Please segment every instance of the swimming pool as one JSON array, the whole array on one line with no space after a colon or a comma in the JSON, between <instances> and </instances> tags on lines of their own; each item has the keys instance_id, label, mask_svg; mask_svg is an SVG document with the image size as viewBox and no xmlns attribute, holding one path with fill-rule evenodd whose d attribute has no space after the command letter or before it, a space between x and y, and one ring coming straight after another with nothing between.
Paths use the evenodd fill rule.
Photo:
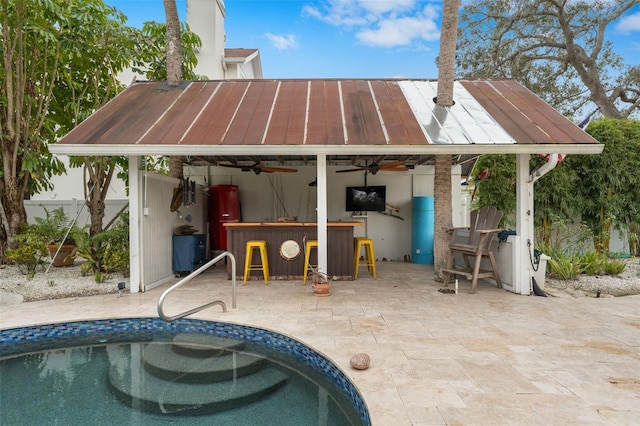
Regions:
<instances>
[{"instance_id":1,"label":"swimming pool","mask_svg":"<svg viewBox=\"0 0 640 426\"><path fill-rule=\"evenodd\" d=\"M4 359L15 359L24 354L43 351L48 354L63 353L62 362L84 364L85 358L112 359L114 353L125 353L125 362L118 365L136 365L130 361L152 343L171 340L176 336L192 335L215 336L243 342L247 346L245 350L268 358L276 370L290 369L295 371L315 385L316 412L285 399L285 407L269 407L262 402L253 403L239 410L249 414L255 418L254 424L270 424L269 415L273 415L279 424L308 424L296 421L293 416L299 411L313 412L313 424L319 424L318 419L328 418L332 425L336 418L340 424L355 424L370 425L370 418L365 404L359 392L344 373L332 362L320 353L292 338L272 331L230 323L183 319L168 323L157 318L129 318L121 319L75 322L0 330L0 355ZM70 395L56 395L65 387L53 380L48 389L39 389L27 382L24 390L4 389L10 385L0 376L2 391L14 395L19 392L17 400L26 400L28 407L36 407L41 400L45 404L62 404L62 398L71 399L65 406L78 406L79 415L107 420L113 410L120 410L121 403L112 401L104 395L115 393L105 385L105 375L114 374L97 371L85 378L84 388L97 390L96 395L86 395L86 391L71 390ZM214 421L207 415L180 417L180 424L247 424L245 419L240 423L227 411L215 415ZM145 413L143 409L127 416L131 424L151 424L162 420L158 413ZM338 417L327 412L324 407L340 411ZM134 376L127 371L121 376L134 380ZM4 424L11 424L12 419L7 417L0 420ZM107 408L97 403L103 400L109 400ZM269 393L269 399L280 394L277 390ZM26 412L18 419L24 425ZM35 364L42 358L36 357L30 361ZM3 406L9 401L2 394ZM97 412L91 413L92 406L96 406ZM10 415L3 409L2 417ZM234 363L240 363L239 358L234 358ZM57 381L69 382L63 377Z\"/></svg>"}]
</instances>

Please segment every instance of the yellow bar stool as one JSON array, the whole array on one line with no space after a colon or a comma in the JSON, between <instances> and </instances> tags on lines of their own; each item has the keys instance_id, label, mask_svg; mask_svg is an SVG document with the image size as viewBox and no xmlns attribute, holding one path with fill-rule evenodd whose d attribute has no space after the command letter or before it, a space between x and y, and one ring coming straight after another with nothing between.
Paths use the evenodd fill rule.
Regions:
<instances>
[{"instance_id":1,"label":"yellow bar stool","mask_svg":"<svg viewBox=\"0 0 640 426\"><path fill-rule=\"evenodd\" d=\"M374 248L374 244L372 239L363 237L354 238L355 242L354 259L354 279L357 279L358 274L358 270L361 263L360 260L360 255L362 247L365 247L364 265L366 265L369 271L372 275L374 279L377 279L376 264L375 259Z\"/></svg>"},{"instance_id":2,"label":"yellow bar stool","mask_svg":"<svg viewBox=\"0 0 640 426\"><path fill-rule=\"evenodd\" d=\"M314 248L318 248L318 240L307 240L305 246L305 262L303 278L303 285L306 285L307 278L308 276L308 272L311 271L311 266L317 268L317 265L310 265L310 260L311 250Z\"/></svg>"},{"instance_id":3,"label":"yellow bar stool","mask_svg":"<svg viewBox=\"0 0 640 426\"><path fill-rule=\"evenodd\" d=\"M244 280L243 285L245 285L251 271L262 271L264 277L265 285L268 285L269 275L269 267L268 262L266 241L262 240L249 240L246 244L245 264L244 273ZM252 258L254 249L258 249L260 253L261 263L259 264L252 264Z\"/></svg>"}]
</instances>

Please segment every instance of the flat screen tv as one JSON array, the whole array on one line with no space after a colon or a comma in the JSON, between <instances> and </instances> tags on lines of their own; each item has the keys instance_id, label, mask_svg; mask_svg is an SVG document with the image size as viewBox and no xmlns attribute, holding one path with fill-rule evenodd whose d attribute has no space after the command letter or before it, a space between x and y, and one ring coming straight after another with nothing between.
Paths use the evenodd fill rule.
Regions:
<instances>
[{"instance_id":1,"label":"flat screen tv","mask_svg":"<svg viewBox=\"0 0 640 426\"><path fill-rule=\"evenodd\" d=\"M371 211L384 211L386 208L386 186L365 186L360 187L346 187L346 211L358 212Z\"/></svg>"}]
</instances>

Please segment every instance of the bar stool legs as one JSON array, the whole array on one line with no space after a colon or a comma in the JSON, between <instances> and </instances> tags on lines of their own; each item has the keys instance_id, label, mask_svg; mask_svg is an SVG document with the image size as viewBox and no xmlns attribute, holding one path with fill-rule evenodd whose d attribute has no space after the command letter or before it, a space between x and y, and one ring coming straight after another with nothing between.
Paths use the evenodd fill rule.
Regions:
<instances>
[{"instance_id":1,"label":"bar stool legs","mask_svg":"<svg viewBox=\"0 0 640 426\"><path fill-rule=\"evenodd\" d=\"M318 245L318 240L307 240L305 246L305 262L303 278L303 285L306 285L307 278L308 276L308 272L311 271L311 266L316 267L317 269L317 265L310 265L310 258L312 247L317 249Z\"/></svg>"},{"instance_id":2,"label":"bar stool legs","mask_svg":"<svg viewBox=\"0 0 640 426\"><path fill-rule=\"evenodd\" d=\"M368 238L360 237L355 238L354 263L354 279L357 279L359 266L360 266L360 253L363 246L365 249L364 263L367 267L369 271L372 275L374 279L377 279L377 275L375 259L374 248L373 240Z\"/></svg>"},{"instance_id":3,"label":"bar stool legs","mask_svg":"<svg viewBox=\"0 0 640 426\"><path fill-rule=\"evenodd\" d=\"M262 271L265 283L265 285L268 285L269 275L269 270L267 252L266 241L262 240L251 240L246 243L245 265L243 286L245 285L251 271ZM254 249L258 249L260 254L261 264L252 264L252 258Z\"/></svg>"}]
</instances>

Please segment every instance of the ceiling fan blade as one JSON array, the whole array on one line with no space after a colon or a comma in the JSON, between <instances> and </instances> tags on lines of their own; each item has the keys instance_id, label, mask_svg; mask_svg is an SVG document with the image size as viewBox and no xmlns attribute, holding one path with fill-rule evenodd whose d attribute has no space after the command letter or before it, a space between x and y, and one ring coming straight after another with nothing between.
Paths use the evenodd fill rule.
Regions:
<instances>
[{"instance_id":1,"label":"ceiling fan blade","mask_svg":"<svg viewBox=\"0 0 640 426\"><path fill-rule=\"evenodd\" d=\"M355 172L365 170L367 170L368 169L364 167L361 167L353 169L337 170L336 173L338 173Z\"/></svg>"},{"instance_id":2,"label":"ceiling fan blade","mask_svg":"<svg viewBox=\"0 0 640 426\"><path fill-rule=\"evenodd\" d=\"M388 171L395 172L402 172L407 171L410 169L406 167L395 167L393 168L385 168L381 169L381 171L390 172Z\"/></svg>"},{"instance_id":3,"label":"ceiling fan blade","mask_svg":"<svg viewBox=\"0 0 640 426\"><path fill-rule=\"evenodd\" d=\"M297 169L289 168L273 167L263 166L259 166L260 169L265 172L270 173L276 172L285 173L294 173L298 171Z\"/></svg>"},{"instance_id":4,"label":"ceiling fan blade","mask_svg":"<svg viewBox=\"0 0 640 426\"><path fill-rule=\"evenodd\" d=\"M394 169L399 168L406 168L406 163L403 161L395 161L397 162L392 162L380 165L379 164L379 169L382 170Z\"/></svg>"}]
</instances>

